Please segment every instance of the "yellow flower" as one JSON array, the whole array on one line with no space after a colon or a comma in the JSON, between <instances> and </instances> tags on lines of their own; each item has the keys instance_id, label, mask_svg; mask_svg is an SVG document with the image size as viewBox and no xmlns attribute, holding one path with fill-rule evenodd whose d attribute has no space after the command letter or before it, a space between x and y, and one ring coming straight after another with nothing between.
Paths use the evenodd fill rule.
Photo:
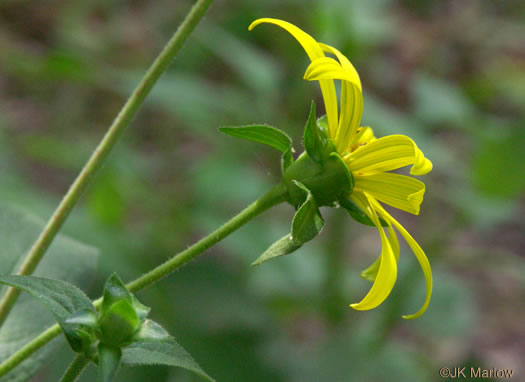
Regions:
<instances>
[{"instance_id":1,"label":"yellow flower","mask_svg":"<svg viewBox=\"0 0 525 382\"><path fill-rule=\"evenodd\" d=\"M397 261L399 257L399 246L394 228L402 235L414 253L423 271L426 282L426 297L423 305L416 314L402 316L408 319L416 318L423 314L429 303L432 290L432 276L429 262L423 250L401 224L396 220L380 205L379 201L417 216L425 189L424 183L412 177L388 172L412 164L410 175L423 175L431 171L433 165L423 154L409 137L402 135L392 135L376 139L370 127L360 127L363 108L363 101L361 83L357 72L348 59L335 48L318 42L299 28L282 20L263 18L255 21L249 26L249 30L262 23L274 24L286 30L301 44L312 62L303 77L310 81L319 81L325 105L329 137L333 142L337 151L352 174L355 184L351 194L346 197L356 204L372 221L379 232L382 244L382 250L378 259L361 276L374 282L367 295L358 303L350 304L352 308L359 310L373 309L382 303L389 295L397 279ZM339 105L333 80L341 80L341 95ZM381 219L386 222L386 233L381 223ZM329 57L324 54L330 54L336 58Z\"/></svg>"}]
</instances>

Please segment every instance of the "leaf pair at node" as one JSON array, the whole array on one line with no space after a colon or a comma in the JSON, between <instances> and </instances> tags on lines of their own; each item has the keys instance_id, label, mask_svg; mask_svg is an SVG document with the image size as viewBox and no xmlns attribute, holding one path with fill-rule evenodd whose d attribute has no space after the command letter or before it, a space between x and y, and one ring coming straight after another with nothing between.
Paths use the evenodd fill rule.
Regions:
<instances>
[{"instance_id":1,"label":"leaf pair at node","mask_svg":"<svg viewBox=\"0 0 525 382\"><path fill-rule=\"evenodd\" d=\"M62 329L67 340L73 351L83 354L98 365L98 382L109 382L113 380L120 365L125 366L161 364L185 368L213 381L167 331L153 321L147 318L150 308L140 303L133 294L129 292L117 275L113 273L106 282L102 302L99 312L87 296L75 286L64 281L30 276L0 276L0 283L19 288L37 298L52 314Z\"/></svg>"}]
</instances>

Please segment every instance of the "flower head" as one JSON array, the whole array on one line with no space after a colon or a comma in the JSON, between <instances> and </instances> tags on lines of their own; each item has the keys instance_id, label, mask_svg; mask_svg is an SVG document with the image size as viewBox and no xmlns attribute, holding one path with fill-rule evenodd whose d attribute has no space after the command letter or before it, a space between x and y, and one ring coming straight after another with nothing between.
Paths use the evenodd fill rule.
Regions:
<instances>
[{"instance_id":1,"label":"flower head","mask_svg":"<svg viewBox=\"0 0 525 382\"><path fill-rule=\"evenodd\" d=\"M410 175L423 175L431 171L433 165L421 152L412 139L403 135L393 135L380 138L375 137L371 128L360 126L363 109L362 87L358 73L349 60L335 48L319 42L293 24L278 19L265 18L254 21L249 27L250 30L261 23L268 23L276 25L286 30L301 44L311 61L304 75L306 80L319 82L326 110L327 135L352 176L354 184L351 192L344 196L343 204L348 203L359 208L373 224L378 229L382 244L382 251L377 260L362 273L362 277L374 282L371 289L361 302L349 305L355 309L362 310L373 309L382 303L389 295L397 279L397 261L399 257L399 246L395 229L402 235L412 250L420 264L426 280L426 296L423 306L415 314L402 316L409 319L419 317L426 309L429 303L432 290L432 276L429 261L421 248L404 227L383 208L380 202L416 215L418 214L425 190L425 184L412 177L389 172L411 164ZM338 103L334 80L341 80L341 95Z\"/></svg>"}]
</instances>

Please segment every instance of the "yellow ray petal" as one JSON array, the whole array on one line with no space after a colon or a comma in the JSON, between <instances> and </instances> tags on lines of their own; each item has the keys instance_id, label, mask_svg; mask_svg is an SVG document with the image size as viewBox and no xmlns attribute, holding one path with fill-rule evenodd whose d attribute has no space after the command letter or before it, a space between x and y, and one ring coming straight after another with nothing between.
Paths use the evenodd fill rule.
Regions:
<instances>
[{"instance_id":1,"label":"yellow ray petal","mask_svg":"<svg viewBox=\"0 0 525 382\"><path fill-rule=\"evenodd\" d=\"M292 24L279 19L267 18L260 18L251 23L248 29L251 30L261 23L267 23L276 25L284 29L294 37L304 49L311 61L313 61L318 58L325 57L321 47L313 37L303 31L299 28ZM323 79L319 81L325 105L326 113L330 132L335 138L335 133L337 129L337 111L338 109L337 98L333 81L329 79Z\"/></svg>"},{"instance_id":2,"label":"yellow ray petal","mask_svg":"<svg viewBox=\"0 0 525 382\"><path fill-rule=\"evenodd\" d=\"M376 278L379 268L381 261L381 256L379 256L371 265L361 272L360 276L365 279L373 282ZM388 239L397 262L399 259L399 255L400 249L398 240L395 232L390 222L387 221L388 225L387 227L388 231ZM363 211L373 222L373 216L370 209L363 209ZM363 203L358 200L355 200L354 194L349 197L356 203Z\"/></svg>"},{"instance_id":3,"label":"yellow ray petal","mask_svg":"<svg viewBox=\"0 0 525 382\"><path fill-rule=\"evenodd\" d=\"M374 198L362 193L353 192L352 199L363 211L368 211L371 215L373 221L380 234L382 245L381 259L376 279L367 295L358 303L349 305L356 310L367 310L375 308L383 302L389 295L395 283L397 276L397 268L396 259L390 244L383 229L380 224L379 220L375 211L369 202Z\"/></svg>"},{"instance_id":4,"label":"yellow ray petal","mask_svg":"<svg viewBox=\"0 0 525 382\"><path fill-rule=\"evenodd\" d=\"M341 91L340 113L338 126L334 136L332 136L335 142L337 151L341 153L348 149L349 145L357 130L361 120L363 109L363 100L361 90L361 84L356 71L347 59L339 53L340 56L346 60L347 68L343 67L341 63L329 57L318 58L312 62L305 72L304 78L308 80L330 79L332 75L338 77L338 73L342 71L347 75L347 79L342 80Z\"/></svg>"},{"instance_id":5,"label":"yellow ray petal","mask_svg":"<svg viewBox=\"0 0 525 382\"><path fill-rule=\"evenodd\" d=\"M345 150L342 155L343 158L347 158L351 152L356 150L359 146L364 145L376 139L373 132L372 128L368 126L358 128L348 147Z\"/></svg>"},{"instance_id":6,"label":"yellow ray petal","mask_svg":"<svg viewBox=\"0 0 525 382\"><path fill-rule=\"evenodd\" d=\"M356 83L359 89L362 90L361 83L357 70L355 68L347 58L340 51L333 47L319 42L319 46L324 50L322 51L335 55L343 68L345 70L351 74L355 79L355 81L351 81L352 83Z\"/></svg>"},{"instance_id":7,"label":"yellow ray petal","mask_svg":"<svg viewBox=\"0 0 525 382\"><path fill-rule=\"evenodd\" d=\"M358 81L352 73L345 70L338 64L336 60L326 57L329 60L324 60L319 63L315 62L319 59L312 60L311 67L307 68L305 75L305 79L312 81L315 80L330 79L334 79L343 80L353 84L358 87L359 92L360 90L360 81ZM323 71L315 71L317 65L326 63L329 62L333 64Z\"/></svg>"},{"instance_id":8,"label":"yellow ray petal","mask_svg":"<svg viewBox=\"0 0 525 382\"><path fill-rule=\"evenodd\" d=\"M341 110L338 128L335 139L336 147L337 151L341 153L347 150L350 146L352 140L360 124L363 112L363 99L361 91L354 85L346 81L342 81L341 94Z\"/></svg>"},{"instance_id":9,"label":"yellow ray petal","mask_svg":"<svg viewBox=\"0 0 525 382\"><path fill-rule=\"evenodd\" d=\"M388 171L403 167L408 165L413 164L410 171L411 175L424 175L432 170L432 162L426 158L416 145L413 140L406 136L402 135L391 135L374 140L365 145L360 147L350 154L345 156L344 159L350 171L359 173L365 175Z\"/></svg>"},{"instance_id":10,"label":"yellow ray petal","mask_svg":"<svg viewBox=\"0 0 525 382\"><path fill-rule=\"evenodd\" d=\"M378 257L371 265L361 272L360 276L365 279L373 282L376 279L379 268L381 261L381 257ZM396 233L388 221L388 239L392 248L392 250L397 262L399 259L399 255L400 249L399 244Z\"/></svg>"},{"instance_id":11,"label":"yellow ray petal","mask_svg":"<svg viewBox=\"0 0 525 382\"><path fill-rule=\"evenodd\" d=\"M372 201L373 206L384 219L392 223L401 234L409 245L421 266L425 278L426 286L426 297L423 306L414 314L408 315L404 315L403 318L408 319L414 319L422 315L428 307L432 292L432 273L430 264L426 255L419 245L405 229L402 225L398 222L376 201Z\"/></svg>"},{"instance_id":12,"label":"yellow ray petal","mask_svg":"<svg viewBox=\"0 0 525 382\"><path fill-rule=\"evenodd\" d=\"M413 214L418 215L425 191L425 187L424 183L414 178L408 176L392 173L378 173L378 174L362 176L358 175L354 175L355 189L359 191L364 191L373 196L377 199L391 206Z\"/></svg>"},{"instance_id":13,"label":"yellow ray petal","mask_svg":"<svg viewBox=\"0 0 525 382\"><path fill-rule=\"evenodd\" d=\"M350 82L358 87L349 85L344 81L342 81L341 93L340 112L338 129L336 135L336 143L340 142L337 147L338 152L342 153L348 149L359 126L362 117L363 107L362 88L360 79L356 69L346 57L337 49L331 46L321 43L319 43L324 52L334 54L340 63L343 69L351 75L355 80Z\"/></svg>"}]
</instances>

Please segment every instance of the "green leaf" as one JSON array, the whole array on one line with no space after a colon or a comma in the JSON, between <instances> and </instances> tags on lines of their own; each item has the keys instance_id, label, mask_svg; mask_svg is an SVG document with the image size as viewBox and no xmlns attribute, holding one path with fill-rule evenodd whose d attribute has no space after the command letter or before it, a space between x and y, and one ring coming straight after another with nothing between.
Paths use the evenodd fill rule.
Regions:
<instances>
[{"instance_id":1,"label":"green leaf","mask_svg":"<svg viewBox=\"0 0 525 382\"><path fill-rule=\"evenodd\" d=\"M252 266L259 265L264 262L270 259L280 256L286 255L291 253L300 248L303 244L293 240L291 233L284 237L278 240L274 243L262 254L251 264Z\"/></svg>"},{"instance_id":2,"label":"green leaf","mask_svg":"<svg viewBox=\"0 0 525 382\"><path fill-rule=\"evenodd\" d=\"M59 233L55 238L47 252L45 259L36 270L34 275L47 278L58 279L80 286L87 286L92 283L98 252L95 248L86 245ZM43 228L46 222L21 208L0 203L0 264L0 274L6 275L15 273L22 259L22 255L28 251ZM22 294L4 324L0 329L0 361L3 362L8 357L48 327L56 322L54 318L38 300L27 294ZM19 382L26 381L32 378L36 371L51 353L55 352L61 341L54 341L47 345L21 364L5 378L11 382ZM0 284L0 295L4 292L5 287Z\"/></svg>"},{"instance_id":3,"label":"green leaf","mask_svg":"<svg viewBox=\"0 0 525 382\"><path fill-rule=\"evenodd\" d=\"M77 311L86 309L95 310L89 298L79 289L75 286L63 281L32 276L0 276L0 283L16 287L32 295L50 311L63 330L66 337L73 350L79 352L83 351L84 340L76 332L73 325L67 323L66 320Z\"/></svg>"},{"instance_id":4,"label":"green leaf","mask_svg":"<svg viewBox=\"0 0 525 382\"><path fill-rule=\"evenodd\" d=\"M229 127L220 127L219 130L225 134L235 137L258 142L271 146L284 153L290 148L292 142L290 137L285 133L278 129L267 125L245 125L247 126Z\"/></svg>"},{"instance_id":5,"label":"green leaf","mask_svg":"<svg viewBox=\"0 0 525 382\"><path fill-rule=\"evenodd\" d=\"M161 326L150 320L147 320L141 329L142 336L123 349L122 362L123 366L150 365L163 365L179 367L192 371L211 381L214 381L198 364L185 349L176 342Z\"/></svg>"},{"instance_id":6,"label":"green leaf","mask_svg":"<svg viewBox=\"0 0 525 382\"><path fill-rule=\"evenodd\" d=\"M120 364L122 353L120 348L108 346L102 343L100 343L98 347L98 382L111 382L116 375Z\"/></svg>"},{"instance_id":7,"label":"green leaf","mask_svg":"<svg viewBox=\"0 0 525 382\"><path fill-rule=\"evenodd\" d=\"M281 161L281 167L282 173L293 163L292 148L292 140L286 133L276 128L266 125L245 125L247 126L229 127L220 127L219 130L225 134L235 137L258 142L271 146L282 152Z\"/></svg>"},{"instance_id":8,"label":"green leaf","mask_svg":"<svg viewBox=\"0 0 525 382\"><path fill-rule=\"evenodd\" d=\"M304 146L309 156L317 163L321 164L329 156L331 152L335 151L335 147L328 137L327 131L324 125L316 122L316 113L315 102L312 101L310 112L304 131Z\"/></svg>"},{"instance_id":9,"label":"green leaf","mask_svg":"<svg viewBox=\"0 0 525 382\"><path fill-rule=\"evenodd\" d=\"M340 205L348 212L353 219L362 224L369 226L375 227L373 222L364 212L361 208L357 206L354 202L349 199L345 198L341 198L339 201ZM382 218L379 218L380 222L383 227L388 227L388 223Z\"/></svg>"},{"instance_id":10,"label":"green leaf","mask_svg":"<svg viewBox=\"0 0 525 382\"><path fill-rule=\"evenodd\" d=\"M206 374L194 360L185 349L181 347L169 333L157 323L148 319L144 323L138 332L134 335L132 343L123 350L123 365L133 366L143 364L161 364L171 366L181 367L193 371L210 380L214 380Z\"/></svg>"},{"instance_id":11,"label":"green leaf","mask_svg":"<svg viewBox=\"0 0 525 382\"><path fill-rule=\"evenodd\" d=\"M311 240L319 234L324 226L324 222L312 193L302 184L294 180L294 183L306 193L306 199L302 205L300 206L295 215L292 222L292 235L293 241L302 244Z\"/></svg>"}]
</instances>

